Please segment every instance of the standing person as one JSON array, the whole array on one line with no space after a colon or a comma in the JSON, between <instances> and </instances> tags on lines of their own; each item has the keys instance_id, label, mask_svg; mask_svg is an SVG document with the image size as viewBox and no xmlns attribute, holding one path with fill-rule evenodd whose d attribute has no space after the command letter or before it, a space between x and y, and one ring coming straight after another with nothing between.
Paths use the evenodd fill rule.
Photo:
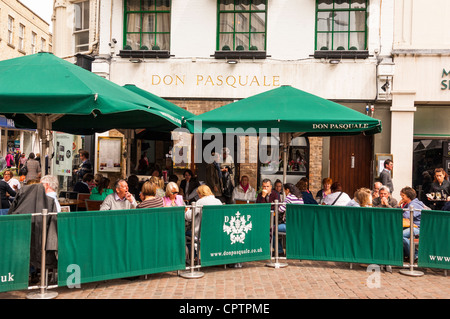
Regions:
<instances>
[{"instance_id":1,"label":"standing person","mask_svg":"<svg viewBox=\"0 0 450 319\"><path fill-rule=\"evenodd\" d=\"M18 150L17 149L15 156L15 160L16 174L18 174L19 173L21 152Z\"/></svg>"},{"instance_id":2,"label":"standing person","mask_svg":"<svg viewBox=\"0 0 450 319\"><path fill-rule=\"evenodd\" d=\"M25 178L25 182L27 182L31 180L40 178L41 174L41 169L40 164L39 162L35 160L35 155L34 153L30 153L28 160L24 163L27 168L27 173Z\"/></svg>"},{"instance_id":3,"label":"standing person","mask_svg":"<svg viewBox=\"0 0 450 319\"><path fill-rule=\"evenodd\" d=\"M169 182L166 187L166 192L164 198L163 196L164 207L182 206L186 206L185 205L182 195L179 195L179 189L177 184L173 182Z\"/></svg>"},{"instance_id":4,"label":"standing person","mask_svg":"<svg viewBox=\"0 0 450 319\"><path fill-rule=\"evenodd\" d=\"M127 182L123 179L118 179L113 187L114 193L107 196L100 207L100 210L120 210L131 209L136 208L137 204L136 200L133 196L128 190L128 186Z\"/></svg>"},{"instance_id":5,"label":"standing person","mask_svg":"<svg viewBox=\"0 0 450 319\"><path fill-rule=\"evenodd\" d=\"M379 177L381 183L386 186L389 187L391 195L393 193L394 189L391 174L392 176L393 162L391 159L388 159L384 161L384 168Z\"/></svg>"},{"instance_id":6,"label":"standing person","mask_svg":"<svg viewBox=\"0 0 450 319\"><path fill-rule=\"evenodd\" d=\"M434 180L430 187L430 192L438 193L441 195L435 195L435 199L437 196L441 196L440 198L444 199L446 196L447 200L450 200L450 183L448 180L448 176L444 169L442 168L436 168L435 171ZM435 210L440 210L444 207L445 201L439 201L437 202L431 202L432 208Z\"/></svg>"},{"instance_id":7,"label":"standing person","mask_svg":"<svg viewBox=\"0 0 450 319\"><path fill-rule=\"evenodd\" d=\"M215 196L220 199L223 200L222 195L222 173L220 169L218 161L219 161L219 154L213 152L212 157L213 161L206 166L206 184L210 189L214 195Z\"/></svg>"},{"instance_id":8,"label":"standing person","mask_svg":"<svg viewBox=\"0 0 450 319\"><path fill-rule=\"evenodd\" d=\"M234 188L232 196L232 200L235 204L235 200L244 200L255 201L256 199L256 192L254 188L249 184L249 180L248 176L244 175L243 175L240 182L238 186Z\"/></svg>"},{"instance_id":9,"label":"standing person","mask_svg":"<svg viewBox=\"0 0 450 319\"><path fill-rule=\"evenodd\" d=\"M4 157L0 154L0 171L2 171L7 168L7 163Z\"/></svg>"},{"instance_id":10,"label":"standing person","mask_svg":"<svg viewBox=\"0 0 450 319\"><path fill-rule=\"evenodd\" d=\"M142 202L137 205L137 208L152 208L163 207L163 199L160 197L156 195L157 185L148 181L143 184L141 191L140 197L141 201Z\"/></svg>"},{"instance_id":11,"label":"standing person","mask_svg":"<svg viewBox=\"0 0 450 319\"><path fill-rule=\"evenodd\" d=\"M332 183L333 183L331 178L324 178L322 181L322 186L323 188L317 192L316 197L316 201L319 203L317 204L322 204L326 196L330 195L331 193L331 187Z\"/></svg>"},{"instance_id":12,"label":"standing person","mask_svg":"<svg viewBox=\"0 0 450 319\"><path fill-rule=\"evenodd\" d=\"M351 199L348 194L342 191L342 185L338 182L334 182L331 186L331 194L326 197L322 205L346 206L348 204L347 203L351 201Z\"/></svg>"},{"instance_id":13,"label":"standing person","mask_svg":"<svg viewBox=\"0 0 450 319\"><path fill-rule=\"evenodd\" d=\"M78 169L74 170L74 171L79 179L80 180L82 180L84 175L87 173L92 173L92 165L89 159L89 152L83 149L79 150L79 154L81 163Z\"/></svg>"},{"instance_id":14,"label":"standing person","mask_svg":"<svg viewBox=\"0 0 450 319\"><path fill-rule=\"evenodd\" d=\"M9 151L5 158L6 162L6 164L7 168L11 168L13 166L14 162L14 156L13 156L11 151Z\"/></svg>"},{"instance_id":15,"label":"standing person","mask_svg":"<svg viewBox=\"0 0 450 319\"><path fill-rule=\"evenodd\" d=\"M387 186L382 185L379 190L379 197L376 198L372 200L373 207L394 208L397 207L398 203L396 199L391 197L391 195Z\"/></svg>"}]
</instances>

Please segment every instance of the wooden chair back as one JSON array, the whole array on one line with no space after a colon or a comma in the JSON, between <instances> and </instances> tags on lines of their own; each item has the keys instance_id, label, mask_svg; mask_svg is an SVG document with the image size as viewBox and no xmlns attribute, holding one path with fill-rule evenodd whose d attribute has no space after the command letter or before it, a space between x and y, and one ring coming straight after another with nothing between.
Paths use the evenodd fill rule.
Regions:
<instances>
[{"instance_id":1,"label":"wooden chair back","mask_svg":"<svg viewBox=\"0 0 450 319\"><path fill-rule=\"evenodd\" d=\"M100 207L103 202L104 201L98 200L91 200L87 199L85 200L86 210L89 211L96 211L100 210Z\"/></svg>"}]
</instances>

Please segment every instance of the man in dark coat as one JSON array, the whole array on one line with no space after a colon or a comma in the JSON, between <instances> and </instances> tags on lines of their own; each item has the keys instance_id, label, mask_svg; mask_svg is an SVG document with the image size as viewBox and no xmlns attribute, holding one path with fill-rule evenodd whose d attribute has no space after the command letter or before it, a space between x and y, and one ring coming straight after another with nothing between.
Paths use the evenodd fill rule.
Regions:
<instances>
[{"instance_id":1,"label":"man in dark coat","mask_svg":"<svg viewBox=\"0 0 450 319\"><path fill-rule=\"evenodd\" d=\"M16 194L16 196L10 207L8 214L26 214L41 213L43 209L47 209L49 213L52 212L57 212L56 204L54 199L46 195L45 188L43 184L24 185ZM41 267L42 224L42 216L32 216L32 223L31 244L30 261L31 265L37 269ZM46 264L48 268L57 268L57 262L56 256L57 246L57 238L56 215L49 215L47 218L47 238L46 247L47 251L46 256Z\"/></svg>"}]
</instances>

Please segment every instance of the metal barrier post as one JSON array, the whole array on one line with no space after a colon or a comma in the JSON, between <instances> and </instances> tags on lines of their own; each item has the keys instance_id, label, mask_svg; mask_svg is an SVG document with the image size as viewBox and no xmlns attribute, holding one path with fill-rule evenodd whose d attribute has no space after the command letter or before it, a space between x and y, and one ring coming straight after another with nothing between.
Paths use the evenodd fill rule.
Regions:
<instances>
[{"instance_id":1,"label":"metal barrier post","mask_svg":"<svg viewBox=\"0 0 450 319\"><path fill-rule=\"evenodd\" d=\"M410 213L410 261L409 270L400 270L400 273L404 275L419 277L417 276L423 276L424 274L423 272L414 270L414 259L415 255L414 234L414 225L413 221L414 213L414 207L411 205L409 209Z\"/></svg>"},{"instance_id":2,"label":"metal barrier post","mask_svg":"<svg viewBox=\"0 0 450 319\"><path fill-rule=\"evenodd\" d=\"M28 294L26 299L52 299L57 297L58 293L56 292L49 292L47 291L46 256L46 252L47 230L47 222L48 210L43 208L42 215L42 227L41 260L40 281L39 292L33 292Z\"/></svg>"},{"instance_id":3,"label":"metal barrier post","mask_svg":"<svg viewBox=\"0 0 450 319\"><path fill-rule=\"evenodd\" d=\"M278 207L279 203L278 200L275 200L275 222L274 220L275 226L275 237L273 241L275 246L275 262L271 262L267 264L266 265L266 266L274 268L283 268L288 266L288 264L286 263L280 263L279 260L279 255L278 246L279 242L278 233Z\"/></svg>"},{"instance_id":4,"label":"metal barrier post","mask_svg":"<svg viewBox=\"0 0 450 319\"><path fill-rule=\"evenodd\" d=\"M191 245L190 266L190 271L185 272L180 274L181 277L188 279L193 279L200 278L204 276L204 273L199 271L194 272L195 264L194 266L195 246L195 220L196 206L196 202L193 202L191 208L191 240ZM199 208L202 209L202 207Z\"/></svg>"}]
</instances>

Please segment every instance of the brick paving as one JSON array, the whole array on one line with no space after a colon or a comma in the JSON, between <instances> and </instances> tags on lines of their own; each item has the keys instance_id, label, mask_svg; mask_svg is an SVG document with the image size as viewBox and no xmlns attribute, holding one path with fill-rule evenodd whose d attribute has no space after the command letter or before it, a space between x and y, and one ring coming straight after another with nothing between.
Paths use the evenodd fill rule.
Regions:
<instances>
[{"instance_id":1,"label":"brick paving","mask_svg":"<svg viewBox=\"0 0 450 319\"><path fill-rule=\"evenodd\" d=\"M420 277L412 277L403 275L398 272L403 268L393 267L393 273L381 271L377 281L374 277L375 272L368 272L366 268L358 264L354 264L351 270L348 263L314 261L282 260L289 265L285 268L276 268L267 267L265 261L252 262L244 263L242 268L232 268L220 266L201 268L204 276L198 279L186 279L177 275L177 271L141 276L136 280L117 279L84 284L79 288L60 287L50 290L58 292L57 299L215 299L323 299L448 299L450 295L450 275L446 277L443 270L427 268L416 269L425 273ZM0 299L24 299L30 290L0 293Z\"/></svg>"}]
</instances>

